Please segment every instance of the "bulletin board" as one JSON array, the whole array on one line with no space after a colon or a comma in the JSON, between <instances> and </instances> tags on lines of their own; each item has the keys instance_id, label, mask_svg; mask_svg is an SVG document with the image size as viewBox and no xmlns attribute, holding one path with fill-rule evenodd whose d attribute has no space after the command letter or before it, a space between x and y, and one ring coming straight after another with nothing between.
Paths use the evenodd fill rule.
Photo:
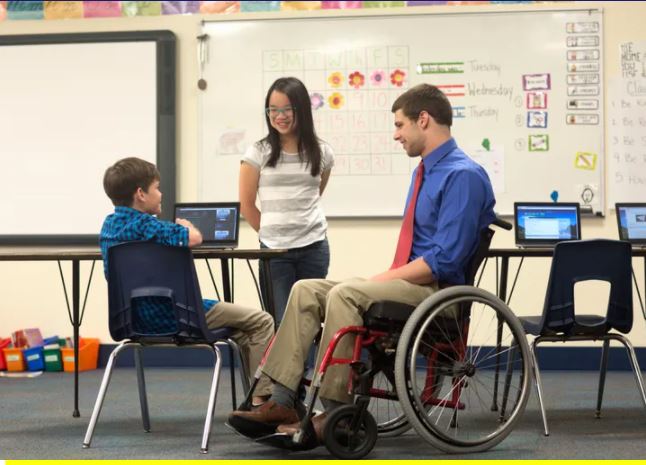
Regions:
<instances>
[{"instance_id":1,"label":"bulletin board","mask_svg":"<svg viewBox=\"0 0 646 465\"><path fill-rule=\"evenodd\" d=\"M494 186L499 214L512 214L514 201L579 201L586 211L604 214L603 27L601 10L573 10L555 11L517 10L508 12L322 17L211 21L202 25L208 46L201 48L202 76L207 85L200 93L200 119L199 196L203 201L236 199L240 158L248 146L266 135L263 109L265 92L277 77L297 76L309 89L318 135L333 147L336 163L322 202L327 215L342 217L401 216L412 171L418 160L410 159L393 137L392 101L403 91L421 82L439 86L452 102L454 122L452 132L460 147L486 169Z\"/></svg>"}]
</instances>

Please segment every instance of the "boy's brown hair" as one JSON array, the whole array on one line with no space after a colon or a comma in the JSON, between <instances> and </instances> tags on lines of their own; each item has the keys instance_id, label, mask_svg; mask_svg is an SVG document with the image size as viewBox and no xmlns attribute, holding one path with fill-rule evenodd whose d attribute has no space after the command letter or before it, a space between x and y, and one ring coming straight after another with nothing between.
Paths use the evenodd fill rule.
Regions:
<instances>
[{"instance_id":1,"label":"boy's brown hair","mask_svg":"<svg viewBox=\"0 0 646 465\"><path fill-rule=\"evenodd\" d=\"M154 164L136 157L129 157L118 161L107 169L104 175L103 182L104 191L111 200L114 206L124 206L131 207L133 203L133 196L139 187L147 192L152 183L160 180L160 173Z\"/></svg>"},{"instance_id":2,"label":"boy's brown hair","mask_svg":"<svg viewBox=\"0 0 646 465\"><path fill-rule=\"evenodd\" d=\"M448 99L442 91L435 86L428 84L419 84L405 92L397 98L393 104L391 109L393 113L401 109L404 115L411 120L417 121L421 112L425 111L434 119L437 124L446 126L450 128L452 124L452 108Z\"/></svg>"}]
</instances>

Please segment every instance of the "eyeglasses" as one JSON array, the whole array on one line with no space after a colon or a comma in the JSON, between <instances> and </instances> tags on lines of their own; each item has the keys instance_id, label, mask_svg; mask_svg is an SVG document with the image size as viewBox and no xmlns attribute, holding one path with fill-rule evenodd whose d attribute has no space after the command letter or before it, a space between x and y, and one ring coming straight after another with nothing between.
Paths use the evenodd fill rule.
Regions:
<instances>
[{"instance_id":1,"label":"eyeglasses","mask_svg":"<svg viewBox=\"0 0 646 465\"><path fill-rule=\"evenodd\" d=\"M294 107L290 106L286 106L286 107L281 108L269 107L271 108L266 108L265 111L268 116L273 119L277 118L279 114L282 114L287 117L291 117L293 115L294 111Z\"/></svg>"}]
</instances>

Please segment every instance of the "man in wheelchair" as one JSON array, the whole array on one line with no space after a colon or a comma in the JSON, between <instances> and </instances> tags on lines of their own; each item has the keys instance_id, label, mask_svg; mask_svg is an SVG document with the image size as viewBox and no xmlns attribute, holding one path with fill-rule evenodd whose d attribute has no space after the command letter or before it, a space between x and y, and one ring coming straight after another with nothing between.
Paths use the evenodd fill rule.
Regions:
<instances>
[{"instance_id":1,"label":"man in wheelchair","mask_svg":"<svg viewBox=\"0 0 646 465\"><path fill-rule=\"evenodd\" d=\"M487 172L460 150L451 135L452 107L445 95L435 86L422 84L405 91L392 105L395 126L394 139L400 142L409 157L422 157L414 172L408 194L405 213L393 263L390 268L367 279L356 278L340 282L322 279L300 280L292 289L282 323L260 369L275 382L272 397L260 408L253 410L236 410L230 414L228 423L240 433L253 438L276 432L293 435L300 429L297 395L308 353L323 325L316 362L317 371L329 343L340 328L363 325L363 315L373 302L388 300L415 306L440 289L450 286L464 284L466 265L477 247L480 233L494 221L494 195ZM325 412L312 418L314 441L320 443L325 422L331 411L353 401L352 396L348 391L349 364L329 366L319 391ZM334 356L349 359L353 353L354 337L346 337L339 341Z\"/></svg>"}]
</instances>

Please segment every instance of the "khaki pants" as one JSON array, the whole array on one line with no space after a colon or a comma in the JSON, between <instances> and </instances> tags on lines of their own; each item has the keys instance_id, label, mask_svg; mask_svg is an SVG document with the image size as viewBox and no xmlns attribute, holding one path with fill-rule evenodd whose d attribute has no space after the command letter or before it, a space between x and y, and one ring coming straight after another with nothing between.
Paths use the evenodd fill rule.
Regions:
<instances>
[{"instance_id":1,"label":"khaki pants","mask_svg":"<svg viewBox=\"0 0 646 465\"><path fill-rule=\"evenodd\" d=\"M362 315L373 302L383 300L397 301L415 306L437 291L437 285L418 285L399 279L386 282L376 282L355 278L341 282L318 279L298 281L292 289L287 305L286 311L271 350L262 371L272 379L295 391L298 387L303 374L303 368L309 349L321 327L321 323L324 323L316 365L316 371L333 335L341 328L347 326L363 326ZM320 392L320 397L346 403L353 401L347 390L349 371L349 365L335 365L327 370ZM337 346L333 356L347 358L352 357L354 337L346 335Z\"/></svg>"},{"instance_id":2,"label":"khaki pants","mask_svg":"<svg viewBox=\"0 0 646 465\"><path fill-rule=\"evenodd\" d=\"M260 310L248 308L225 302L219 302L206 313L206 321L209 328L214 329L224 327L231 327L237 330L233 333L232 338L239 346L247 367L251 371L245 375L250 378L258 367L266 348L274 334L274 321L270 314ZM272 391L272 383L266 376L262 376L254 392L256 396L270 395Z\"/></svg>"}]
</instances>

